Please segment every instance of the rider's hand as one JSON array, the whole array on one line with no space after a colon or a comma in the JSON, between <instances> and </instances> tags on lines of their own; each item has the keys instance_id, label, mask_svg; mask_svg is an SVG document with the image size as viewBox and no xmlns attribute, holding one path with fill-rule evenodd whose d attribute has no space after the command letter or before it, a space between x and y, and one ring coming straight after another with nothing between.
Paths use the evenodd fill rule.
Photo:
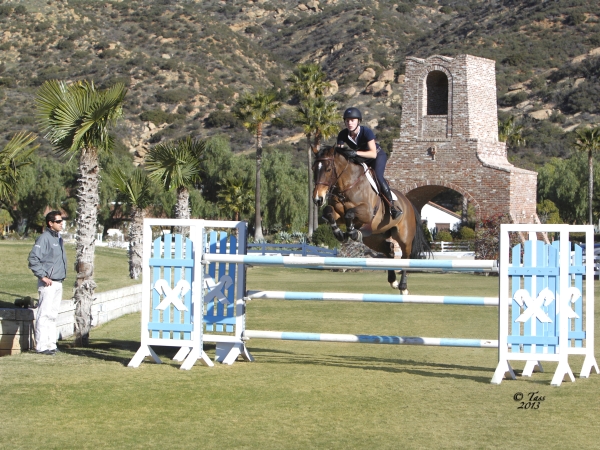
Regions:
<instances>
[{"instance_id":1,"label":"rider's hand","mask_svg":"<svg viewBox=\"0 0 600 450\"><path fill-rule=\"evenodd\" d=\"M347 149L344 151L344 155L349 159L357 157L357 150Z\"/></svg>"}]
</instances>

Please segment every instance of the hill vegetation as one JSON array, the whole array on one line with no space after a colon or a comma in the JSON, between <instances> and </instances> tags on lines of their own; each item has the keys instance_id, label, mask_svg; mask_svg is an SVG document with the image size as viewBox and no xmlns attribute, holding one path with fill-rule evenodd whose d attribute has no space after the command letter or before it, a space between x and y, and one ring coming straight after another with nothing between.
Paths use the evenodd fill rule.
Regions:
<instances>
[{"instance_id":1,"label":"hill vegetation","mask_svg":"<svg viewBox=\"0 0 600 450\"><path fill-rule=\"evenodd\" d=\"M284 104L278 118L265 128L266 153L275 148L289 155L295 168L305 167L305 137L295 119L294 98L289 95L287 79L298 64L317 62L333 84L327 95L342 108L351 104L362 108L366 121L388 152L399 131L402 106L404 61L408 55L425 58L435 54L454 56L463 52L496 60L499 119L513 118L522 128L525 145L509 147L509 158L517 166L539 170L552 157L564 158L572 154L573 130L583 124L598 124L600 115L600 3L592 0L525 1L411 0L383 1L352 0L292 1L260 0L113 0L0 0L0 138L10 139L17 131L40 132L35 115L35 92L47 79L92 80L101 88L122 81L128 88L124 120L116 130L119 154L131 154L137 163L153 145L165 140L185 136L200 137L225 136L234 153L253 154L253 137L232 113L232 107L244 92L260 89L272 90ZM51 155L51 147L42 138L40 154Z\"/></svg>"}]
</instances>

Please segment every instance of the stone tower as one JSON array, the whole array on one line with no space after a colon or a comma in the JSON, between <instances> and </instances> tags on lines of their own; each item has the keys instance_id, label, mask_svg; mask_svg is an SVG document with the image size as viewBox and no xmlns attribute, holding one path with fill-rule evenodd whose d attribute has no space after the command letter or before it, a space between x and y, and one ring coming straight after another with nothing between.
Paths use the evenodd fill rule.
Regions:
<instances>
[{"instance_id":1,"label":"stone tower","mask_svg":"<svg viewBox=\"0 0 600 450\"><path fill-rule=\"evenodd\" d=\"M502 213L509 213L515 223L537 223L536 206L537 173L515 167L507 161L506 144L498 140L495 64L493 60L467 55L459 55L454 58L435 55L426 59L407 57L400 138L394 141L386 172L390 185L407 195L419 210L436 195L447 189L456 190L475 208L479 219Z\"/></svg>"}]
</instances>

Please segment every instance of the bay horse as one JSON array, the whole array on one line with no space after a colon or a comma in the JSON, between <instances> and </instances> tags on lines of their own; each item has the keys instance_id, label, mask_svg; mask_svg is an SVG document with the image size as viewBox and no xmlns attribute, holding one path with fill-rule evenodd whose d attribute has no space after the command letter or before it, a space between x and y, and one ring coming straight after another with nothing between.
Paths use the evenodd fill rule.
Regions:
<instances>
[{"instance_id":1,"label":"bay horse","mask_svg":"<svg viewBox=\"0 0 600 450\"><path fill-rule=\"evenodd\" d=\"M313 169L315 186L313 192L313 202L319 207L328 201L322 216L330 225L337 240L342 242L348 239L360 240L372 250L383 254L388 258L394 258L394 245L389 241L390 237L400 245L403 259L418 259L431 252L422 228L420 214L410 200L397 190L392 189L397 198L396 202L401 208L403 212L396 220L391 219L389 207L374 190L366 177L364 167L349 160L334 146L320 148L312 147L315 158ZM388 281L394 289L398 288L402 294L408 294L406 272L402 270L400 284L396 280L395 270L388 270ZM346 234L338 227L343 223L346 227Z\"/></svg>"}]
</instances>

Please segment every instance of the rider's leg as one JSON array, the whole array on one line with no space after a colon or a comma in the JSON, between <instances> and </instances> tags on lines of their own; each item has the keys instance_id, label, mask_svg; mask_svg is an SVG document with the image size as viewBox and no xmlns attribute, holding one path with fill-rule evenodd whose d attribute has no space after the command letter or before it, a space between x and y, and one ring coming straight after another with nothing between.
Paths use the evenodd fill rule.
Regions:
<instances>
[{"instance_id":1,"label":"rider's leg","mask_svg":"<svg viewBox=\"0 0 600 450\"><path fill-rule=\"evenodd\" d=\"M392 193L384 177L384 173L387 160L387 156L383 150L380 150L377 154L374 164L374 168L382 193L387 200L390 206L390 215L393 220L397 219L402 213L401 207L396 206L393 202Z\"/></svg>"}]
</instances>

